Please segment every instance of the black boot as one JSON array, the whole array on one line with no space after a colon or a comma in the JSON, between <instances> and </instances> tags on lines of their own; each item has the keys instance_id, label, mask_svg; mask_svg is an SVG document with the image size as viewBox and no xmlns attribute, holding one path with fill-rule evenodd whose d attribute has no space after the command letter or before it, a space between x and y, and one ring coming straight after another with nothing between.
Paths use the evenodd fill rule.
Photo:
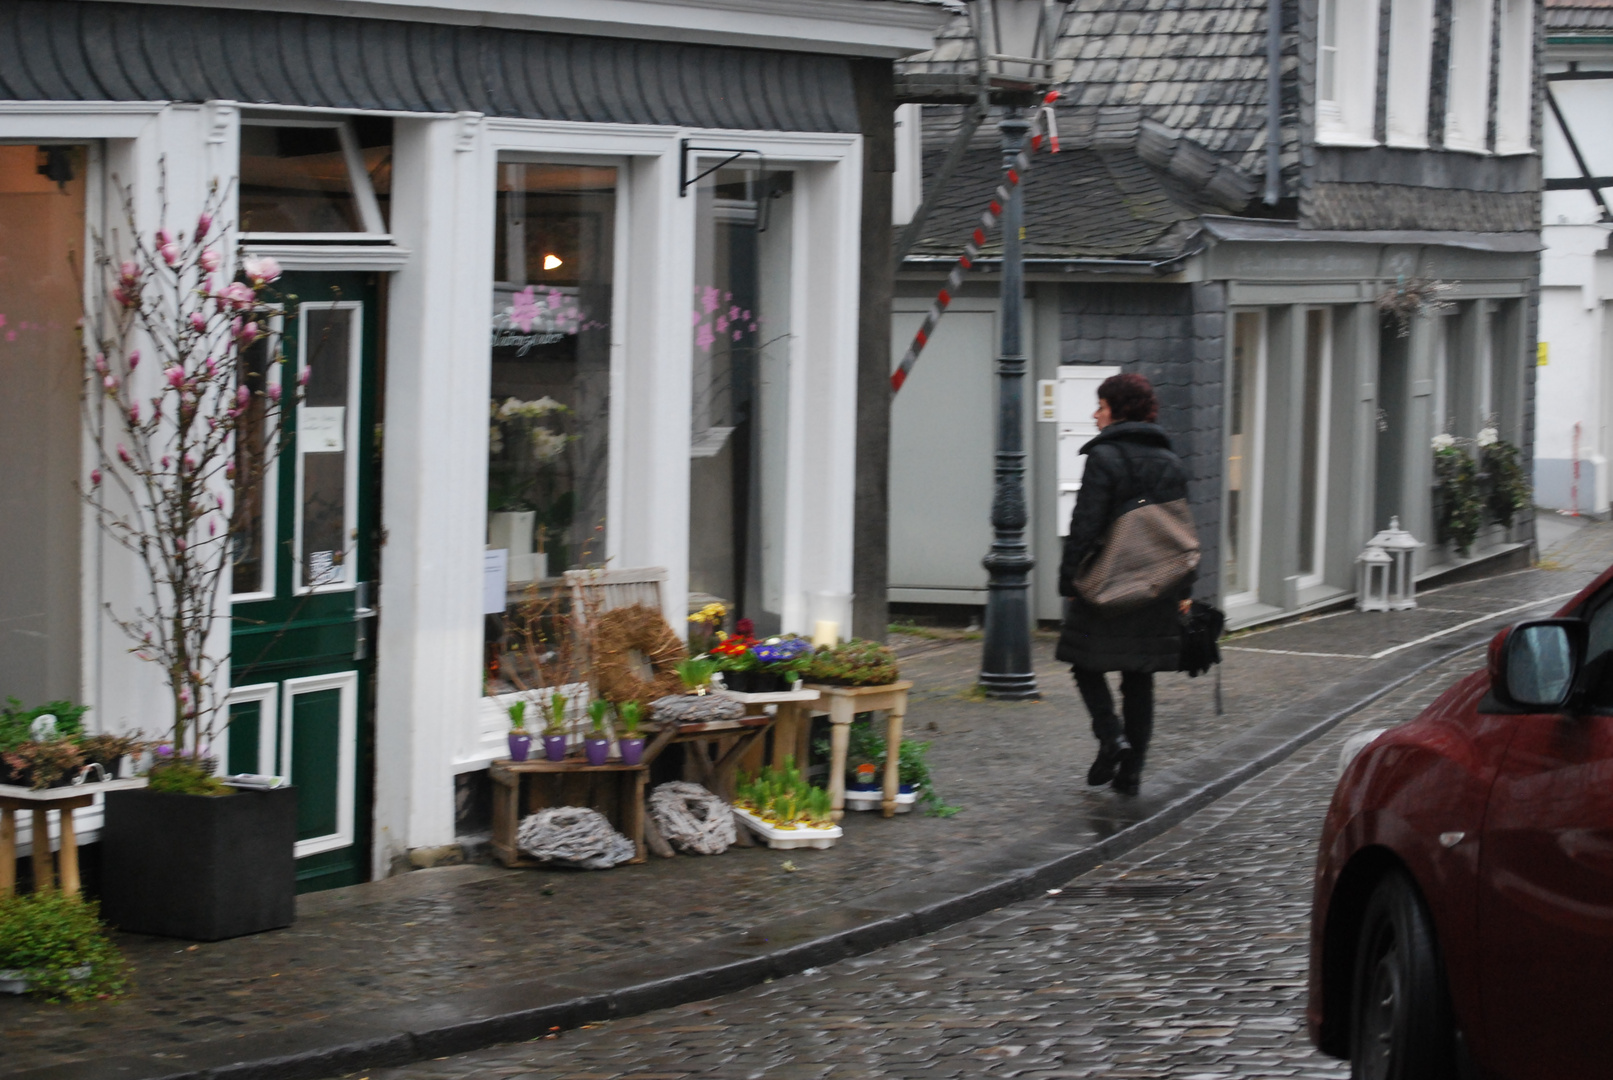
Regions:
<instances>
[{"instance_id":1,"label":"black boot","mask_svg":"<svg viewBox=\"0 0 1613 1080\"><path fill-rule=\"evenodd\" d=\"M1089 786L1100 786L1110 783L1114 779L1122 761L1130 756L1130 746L1122 736L1113 739L1101 741L1098 754L1087 774L1087 782Z\"/></svg>"},{"instance_id":2,"label":"black boot","mask_svg":"<svg viewBox=\"0 0 1613 1080\"><path fill-rule=\"evenodd\" d=\"M1119 795L1136 796L1140 788L1140 778L1143 766L1143 755L1128 746L1114 773L1111 786Z\"/></svg>"}]
</instances>

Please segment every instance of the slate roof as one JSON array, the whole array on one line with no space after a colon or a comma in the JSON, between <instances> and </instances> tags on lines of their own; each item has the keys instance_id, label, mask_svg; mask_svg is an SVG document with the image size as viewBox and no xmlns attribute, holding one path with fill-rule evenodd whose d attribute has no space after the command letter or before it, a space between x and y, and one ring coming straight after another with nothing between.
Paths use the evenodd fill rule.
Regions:
<instances>
[{"instance_id":1,"label":"slate roof","mask_svg":"<svg viewBox=\"0 0 1613 1080\"><path fill-rule=\"evenodd\" d=\"M1548 34L1573 34L1586 31L1603 32L1613 29L1613 0L1546 0L1546 23Z\"/></svg>"},{"instance_id":2,"label":"slate roof","mask_svg":"<svg viewBox=\"0 0 1613 1080\"><path fill-rule=\"evenodd\" d=\"M1143 117L1173 129L1204 148L1223 155L1251 176L1263 176L1267 117L1266 0L1076 0L1058 42L1054 78L1066 91L1064 107L1130 107L1140 109ZM959 14L937 35L936 48L901 65L907 70L962 71L973 69L967 17ZM1286 115L1283 166L1291 169L1298 160L1297 125ZM1285 35L1289 51L1284 75L1292 81L1292 37Z\"/></svg>"},{"instance_id":3,"label":"slate roof","mask_svg":"<svg viewBox=\"0 0 1613 1080\"><path fill-rule=\"evenodd\" d=\"M838 56L298 13L70 0L0 0L0 99L190 101L222 99L253 103L437 112L472 111L494 116L746 129L849 132L859 130L849 59Z\"/></svg>"},{"instance_id":4,"label":"slate roof","mask_svg":"<svg viewBox=\"0 0 1613 1080\"><path fill-rule=\"evenodd\" d=\"M1082 258L1167 260L1193 250L1200 214L1224 214L1243 209L1254 191L1247 177L1217 156L1153 122L1141 120L1138 109L1084 109L1061 115L1062 153L1037 153L1025 181L1025 256L1032 261ZM908 256L909 262L956 258L1001 181L1001 154L976 138L949 187L940 196ZM925 172L930 177L938 170L946 149L936 144L925 151ZM990 231L982 253L986 258L1001 257L1001 231ZM983 124L992 143L997 139L995 129Z\"/></svg>"}]
</instances>

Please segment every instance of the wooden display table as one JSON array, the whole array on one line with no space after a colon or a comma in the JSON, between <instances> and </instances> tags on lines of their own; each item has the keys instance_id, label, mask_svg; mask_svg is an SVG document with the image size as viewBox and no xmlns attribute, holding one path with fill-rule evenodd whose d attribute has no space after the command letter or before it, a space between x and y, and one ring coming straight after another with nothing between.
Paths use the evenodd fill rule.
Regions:
<instances>
[{"instance_id":1,"label":"wooden display table","mask_svg":"<svg viewBox=\"0 0 1613 1080\"><path fill-rule=\"evenodd\" d=\"M508 867L537 866L541 864L519 852L516 837L521 817L553 806L582 806L599 810L636 846L632 863L645 863L644 801L650 765L670 744L701 744L689 754L698 783L727 800L732 802L735 770L741 756L772 727L773 717L762 715L708 723L677 725L644 725L648 739L639 765L627 766L616 760L595 767L578 757L555 763L542 758L520 762L503 759L493 762L489 770L493 788L491 844L496 855ZM716 754L706 752L709 745L716 744Z\"/></svg>"},{"instance_id":2,"label":"wooden display table","mask_svg":"<svg viewBox=\"0 0 1613 1080\"><path fill-rule=\"evenodd\" d=\"M147 782L144 776L126 779L102 781L90 784L36 790L20 786L0 785L0 897L14 893L17 855L16 813L25 810L32 810L32 861L35 891L54 887L57 881L56 869L53 863L47 817L51 809L60 812L60 888L65 895L76 895L80 892L77 840L73 818L73 810L93 805L96 793L144 787Z\"/></svg>"},{"instance_id":3,"label":"wooden display table","mask_svg":"<svg viewBox=\"0 0 1613 1080\"><path fill-rule=\"evenodd\" d=\"M810 722L813 711L810 706L819 700L821 694L817 689L756 693L746 693L722 689L715 693L750 706L765 706L770 704L776 706L772 759L773 768L783 769L786 756L793 755L803 779L806 775L810 750L809 742ZM762 748L757 745L752 767L759 767Z\"/></svg>"},{"instance_id":4,"label":"wooden display table","mask_svg":"<svg viewBox=\"0 0 1613 1080\"><path fill-rule=\"evenodd\" d=\"M833 820L838 821L844 817L845 783L850 725L857 713L886 711L886 759L883 780L882 813L887 819L896 813L896 798L899 786L899 752L907 703L907 692L914 683L905 680L880 686L839 686L812 684L807 689L817 691L825 703L811 710L813 714L827 713L831 723L831 760L829 768L829 784Z\"/></svg>"}]
</instances>

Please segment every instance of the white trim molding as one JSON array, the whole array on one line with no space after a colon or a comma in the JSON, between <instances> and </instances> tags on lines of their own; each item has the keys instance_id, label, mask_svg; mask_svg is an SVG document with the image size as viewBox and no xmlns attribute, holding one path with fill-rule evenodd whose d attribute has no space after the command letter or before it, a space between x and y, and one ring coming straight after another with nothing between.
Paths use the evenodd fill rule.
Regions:
<instances>
[{"instance_id":1,"label":"white trim molding","mask_svg":"<svg viewBox=\"0 0 1613 1080\"><path fill-rule=\"evenodd\" d=\"M390 244L336 244L322 245L262 242L248 238L242 242L243 254L274 257L284 270L325 272L346 271L374 271L387 272L400 270L407 264L412 253L409 248Z\"/></svg>"},{"instance_id":2,"label":"white trim molding","mask_svg":"<svg viewBox=\"0 0 1613 1080\"><path fill-rule=\"evenodd\" d=\"M1427 149L1427 136L1433 36L1435 17L1433 0L1392 0L1387 78L1386 123L1386 143L1391 146L1413 149Z\"/></svg>"},{"instance_id":3,"label":"white trim molding","mask_svg":"<svg viewBox=\"0 0 1613 1080\"><path fill-rule=\"evenodd\" d=\"M299 858L352 846L355 840L357 711L358 672L346 671L332 674L289 679L283 682L280 733L280 774L287 776L293 786L298 783L292 769L292 753L295 711L294 700L299 695L334 689L340 691L338 743L337 806L337 832L300 840L295 843L295 856Z\"/></svg>"},{"instance_id":4,"label":"white trim molding","mask_svg":"<svg viewBox=\"0 0 1613 1080\"><path fill-rule=\"evenodd\" d=\"M1492 5L1490 0L1451 0L1451 29L1444 143L1446 149L1486 153L1487 125L1489 111Z\"/></svg>"},{"instance_id":5,"label":"white trim molding","mask_svg":"<svg viewBox=\"0 0 1613 1080\"><path fill-rule=\"evenodd\" d=\"M1532 153L1530 131L1533 92L1534 28L1534 0L1500 0L1500 25L1498 29L1496 132L1496 152L1501 155Z\"/></svg>"}]
</instances>

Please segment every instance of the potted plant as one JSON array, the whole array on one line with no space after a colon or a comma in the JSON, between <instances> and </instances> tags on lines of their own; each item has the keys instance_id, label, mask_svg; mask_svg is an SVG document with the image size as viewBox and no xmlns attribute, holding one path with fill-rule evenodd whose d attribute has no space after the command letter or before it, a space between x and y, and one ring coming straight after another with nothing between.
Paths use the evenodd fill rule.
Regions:
<instances>
[{"instance_id":1,"label":"potted plant","mask_svg":"<svg viewBox=\"0 0 1613 1080\"><path fill-rule=\"evenodd\" d=\"M775 693L784 691L800 680L811 660L812 648L809 642L794 635L780 635L751 644L742 658L738 658L729 666L735 677L725 674L725 684L736 691L750 693Z\"/></svg>"},{"instance_id":2,"label":"potted plant","mask_svg":"<svg viewBox=\"0 0 1613 1080\"><path fill-rule=\"evenodd\" d=\"M638 701L629 700L619 703L616 709L622 728L617 742L623 765L635 766L639 764L642 758L645 741L641 734L642 716L642 707Z\"/></svg>"},{"instance_id":3,"label":"potted plant","mask_svg":"<svg viewBox=\"0 0 1613 1080\"><path fill-rule=\"evenodd\" d=\"M77 1002L120 994L127 981L127 964L100 924L95 903L48 888L28 894L0 896L0 992L31 993Z\"/></svg>"},{"instance_id":4,"label":"potted plant","mask_svg":"<svg viewBox=\"0 0 1613 1080\"><path fill-rule=\"evenodd\" d=\"M227 716L228 635L217 624L227 616L234 539L254 526L232 512L232 502L249 497L278 458L283 410L297 398L300 384L284 386L278 374L283 357L252 347L266 336L277 310L258 295L281 271L272 258L235 259L235 239L213 225L224 196L215 184L190 234L137 229L130 194L122 191L127 253L115 256L104 237L94 236L95 266L101 286L88 303L83 319L87 385L84 414L93 461L83 493L101 528L144 571L145 585L134 607L108 610L112 622L132 641L134 654L161 670L169 709L162 740L172 751L157 758L145 789L108 792L101 838L102 912L123 930L212 941L286 925L295 917L296 792L292 787L238 792L213 777L209 750ZM237 454L236 434L261 433L262 453Z\"/></svg>"},{"instance_id":5,"label":"potted plant","mask_svg":"<svg viewBox=\"0 0 1613 1080\"><path fill-rule=\"evenodd\" d=\"M890 648L880 643L859 639L852 639L832 647L823 645L812 656L805 674L806 682L823 685L856 686L880 686L895 683L899 677L895 653Z\"/></svg>"},{"instance_id":6,"label":"potted plant","mask_svg":"<svg viewBox=\"0 0 1613 1080\"><path fill-rule=\"evenodd\" d=\"M532 738L525 728L524 721L526 701L516 701L507 708L511 723L511 729L507 737L510 760L518 762L527 760L532 743Z\"/></svg>"},{"instance_id":7,"label":"potted plant","mask_svg":"<svg viewBox=\"0 0 1613 1080\"><path fill-rule=\"evenodd\" d=\"M584 748L588 763L592 766L602 766L607 763L610 744L610 739L605 724L605 720L609 706L604 698L595 698L589 702L588 709L590 728L584 740Z\"/></svg>"},{"instance_id":8,"label":"potted plant","mask_svg":"<svg viewBox=\"0 0 1613 1080\"><path fill-rule=\"evenodd\" d=\"M705 695L709 690L712 678L719 666L719 661L710 657L690 657L679 662L675 669L687 693L699 695Z\"/></svg>"},{"instance_id":9,"label":"potted plant","mask_svg":"<svg viewBox=\"0 0 1613 1080\"><path fill-rule=\"evenodd\" d=\"M544 728L543 737L545 756L550 762L559 762L565 759L567 752L567 744L565 715L568 701L563 693L555 692L550 698L549 719Z\"/></svg>"}]
</instances>

